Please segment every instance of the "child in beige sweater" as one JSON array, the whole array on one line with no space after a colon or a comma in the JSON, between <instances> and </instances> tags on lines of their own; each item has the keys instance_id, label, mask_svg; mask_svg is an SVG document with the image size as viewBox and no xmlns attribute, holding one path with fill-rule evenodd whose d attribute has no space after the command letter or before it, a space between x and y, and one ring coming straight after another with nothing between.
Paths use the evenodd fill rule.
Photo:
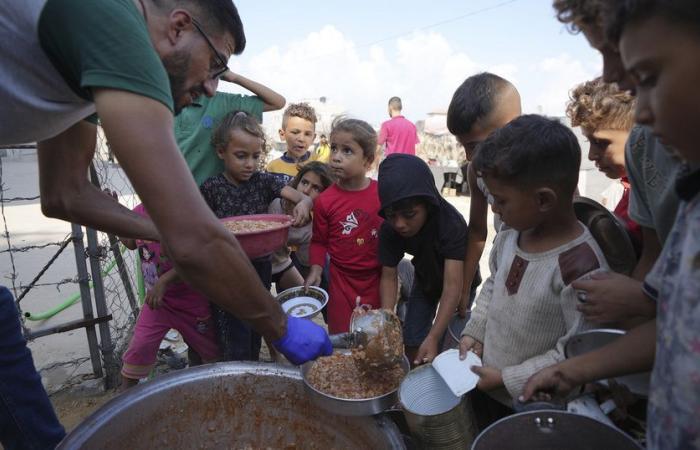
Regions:
<instances>
[{"instance_id":1,"label":"child in beige sweater","mask_svg":"<svg viewBox=\"0 0 700 450\"><path fill-rule=\"evenodd\" d=\"M587 327L576 307L579 300L571 282L591 272L608 268L602 252L589 231L576 219L572 203L577 184L581 153L576 137L569 129L557 121L534 115L525 115L492 134L479 148L473 162L494 198L493 209L509 227L498 234L490 256L490 275L483 287L471 316L463 331L460 346L462 358L469 349L482 356L483 368L472 368L480 377L478 390L489 395L480 397L487 403L497 399L499 403L485 409L501 411L495 416L506 416L514 398L519 396L527 379L539 370L564 359L564 345L569 338Z\"/></svg>"}]
</instances>

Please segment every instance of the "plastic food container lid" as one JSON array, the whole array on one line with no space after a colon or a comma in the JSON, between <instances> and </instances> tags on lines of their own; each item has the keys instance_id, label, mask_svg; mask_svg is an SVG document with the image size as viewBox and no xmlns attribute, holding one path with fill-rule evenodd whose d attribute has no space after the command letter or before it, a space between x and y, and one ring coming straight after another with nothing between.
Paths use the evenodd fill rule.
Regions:
<instances>
[{"instance_id":1,"label":"plastic food container lid","mask_svg":"<svg viewBox=\"0 0 700 450\"><path fill-rule=\"evenodd\" d=\"M448 386L453 393L457 396L461 396L475 388L479 380L479 376L470 370L472 366L482 366L482 361L474 352L468 351L465 360L459 360L459 350L455 349L450 349L441 353L433 360L432 365Z\"/></svg>"}]
</instances>

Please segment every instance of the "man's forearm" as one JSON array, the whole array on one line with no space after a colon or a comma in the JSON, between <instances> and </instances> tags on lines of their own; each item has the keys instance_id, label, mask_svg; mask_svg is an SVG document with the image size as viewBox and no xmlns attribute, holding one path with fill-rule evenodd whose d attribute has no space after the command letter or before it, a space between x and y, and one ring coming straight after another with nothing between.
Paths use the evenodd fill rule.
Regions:
<instances>
[{"instance_id":1,"label":"man's forearm","mask_svg":"<svg viewBox=\"0 0 700 450\"><path fill-rule=\"evenodd\" d=\"M257 281L259 277L235 238L222 227L223 233L213 232L209 238L196 240L207 243L189 254L180 254L173 251L175 260L179 263L175 266L180 275L220 306L241 320L248 322L261 335L273 342L282 337L285 331L286 316L279 305L261 283Z\"/></svg>"},{"instance_id":2,"label":"man's forearm","mask_svg":"<svg viewBox=\"0 0 700 450\"><path fill-rule=\"evenodd\" d=\"M55 217L102 231L108 233L129 238L159 241L160 237L155 226L151 220L137 214L123 206L86 181L85 186L73 197L66 202L64 214Z\"/></svg>"},{"instance_id":3,"label":"man's forearm","mask_svg":"<svg viewBox=\"0 0 700 450\"><path fill-rule=\"evenodd\" d=\"M96 140L96 126L84 121L74 125L60 134L37 144L37 151L39 166L39 183L42 211L47 216L73 222L120 236L153 240L159 239L155 226L149 219L140 216L121 205L112 197L103 192L87 180L87 175L89 166L93 158Z\"/></svg>"}]
</instances>

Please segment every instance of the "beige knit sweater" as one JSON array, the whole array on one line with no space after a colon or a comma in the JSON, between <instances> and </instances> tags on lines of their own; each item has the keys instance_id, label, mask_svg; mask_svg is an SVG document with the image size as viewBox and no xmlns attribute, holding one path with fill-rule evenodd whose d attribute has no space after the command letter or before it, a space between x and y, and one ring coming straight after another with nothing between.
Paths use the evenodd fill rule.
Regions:
<instances>
[{"instance_id":1,"label":"beige knit sweater","mask_svg":"<svg viewBox=\"0 0 700 450\"><path fill-rule=\"evenodd\" d=\"M470 319L461 334L471 336L484 344L483 365L501 369L505 388L489 392L492 397L509 406L521 393L527 379L541 369L564 360L564 345L571 336L590 327L576 309L578 301L575 290L570 286L571 282L595 270L608 269L603 253L588 230L581 224L583 231L581 235L567 244L542 253L530 253L522 251L518 246L519 231L511 229L503 230L498 234L490 255L490 266L491 276L486 280L478 297Z\"/></svg>"}]
</instances>

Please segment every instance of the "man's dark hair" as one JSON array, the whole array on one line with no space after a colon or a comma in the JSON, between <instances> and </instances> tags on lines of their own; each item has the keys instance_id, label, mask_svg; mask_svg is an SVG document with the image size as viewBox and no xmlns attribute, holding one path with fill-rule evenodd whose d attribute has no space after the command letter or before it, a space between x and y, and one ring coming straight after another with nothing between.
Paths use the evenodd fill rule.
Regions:
<instances>
[{"instance_id":1,"label":"man's dark hair","mask_svg":"<svg viewBox=\"0 0 700 450\"><path fill-rule=\"evenodd\" d=\"M396 96L390 98L388 103L389 107L390 107L395 110L400 111L402 110L402 102L400 98Z\"/></svg>"},{"instance_id":2,"label":"man's dark hair","mask_svg":"<svg viewBox=\"0 0 700 450\"><path fill-rule=\"evenodd\" d=\"M570 129L558 121L537 115L523 115L493 133L477 147L476 154L472 162L477 173L496 178L511 185L530 187L549 186L566 195L573 195L577 185L581 158L581 151L577 138Z\"/></svg>"},{"instance_id":3,"label":"man's dark hair","mask_svg":"<svg viewBox=\"0 0 700 450\"><path fill-rule=\"evenodd\" d=\"M217 33L227 32L231 34L234 40L235 46L232 54L240 54L244 51L246 44L246 39L242 22L235 5L232 0L153 0L154 5L163 11L178 8L189 10L208 32Z\"/></svg>"},{"instance_id":4,"label":"man's dark hair","mask_svg":"<svg viewBox=\"0 0 700 450\"><path fill-rule=\"evenodd\" d=\"M626 25L631 22L647 18L654 15L660 15L671 22L685 25L691 27L700 33L700 5L697 0L613 0L609 6L603 9L603 21L607 37L610 42L618 43Z\"/></svg>"},{"instance_id":5,"label":"man's dark hair","mask_svg":"<svg viewBox=\"0 0 700 450\"><path fill-rule=\"evenodd\" d=\"M468 77L456 90L450 103L447 114L447 128L454 136L470 132L476 122L481 119L488 117L493 111L496 99L503 89L509 86L510 82L495 74L484 72Z\"/></svg>"}]
</instances>

